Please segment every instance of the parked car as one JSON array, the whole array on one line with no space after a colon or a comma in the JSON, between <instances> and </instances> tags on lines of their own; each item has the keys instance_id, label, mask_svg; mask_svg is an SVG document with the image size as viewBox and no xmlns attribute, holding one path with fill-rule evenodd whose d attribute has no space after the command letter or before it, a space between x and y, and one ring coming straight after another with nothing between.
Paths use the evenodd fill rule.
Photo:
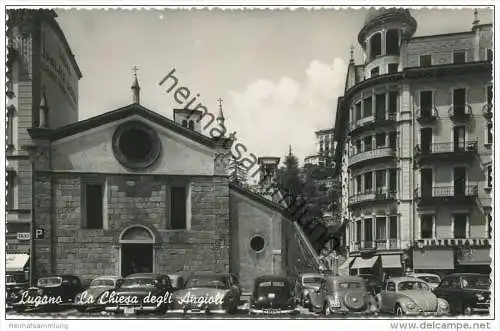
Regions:
<instances>
[{"instance_id":1,"label":"parked car","mask_svg":"<svg viewBox=\"0 0 500 331\"><path fill-rule=\"evenodd\" d=\"M357 276L328 276L322 282L319 289L310 294L311 300L311 311L323 313L326 316L333 314L345 314L368 315L377 313L377 307L374 299L370 293L366 285L366 281L362 278Z\"/></svg>"},{"instance_id":2,"label":"parked car","mask_svg":"<svg viewBox=\"0 0 500 331\"><path fill-rule=\"evenodd\" d=\"M81 280L77 276L71 275L54 275L56 276L45 277L38 279L36 287L30 287L23 294L19 302L13 304L13 307L16 312L21 312L27 309L44 310L57 310L71 307L74 303L74 299L77 293L81 292L82 288Z\"/></svg>"},{"instance_id":3,"label":"parked car","mask_svg":"<svg viewBox=\"0 0 500 331\"><path fill-rule=\"evenodd\" d=\"M383 284L375 275L369 274L360 274L359 277L362 277L366 282L366 286L368 290L371 294L375 296L377 294L382 290Z\"/></svg>"},{"instance_id":4,"label":"parked car","mask_svg":"<svg viewBox=\"0 0 500 331\"><path fill-rule=\"evenodd\" d=\"M377 296L380 313L390 313L398 316L407 315L426 315L441 316L449 314L449 305L447 301L441 298L437 298L435 294L431 291L429 284L417 278L411 277L397 277L387 279L384 288Z\"/></svg>"},{"instance_id":5,"label":"parked car","mask_svg":"<svg viewBox=\"0 0 500 331\"><path fill-rule=\"evenodd\" d=\"M195 274L188 277L185 284L184 289L176 291L173 296L172 312L189 313L226 313L233 314L237 312L241 294L241 290L234 275L230 274Z\"/></svg>"},{"instance_id":6,"label":"parked car","mask_svg":"<svg viewBox=\"0 0 500 331\"><path fill-rule=\"evenodd\" d=\"M23 272L18 274L7 274L5 279L6 281L6 308L8 309L12 308L14 303L16 303L20 301L23 293L28 289L28 283Z\"/></svg>"},{"instance_id":7,"label":"parked car","mask_svg":"<svg viewBox=\"0 0 500 331\"><path fill-rule=\"evenodd\" d=\"M450 309L452 313L471 315L475 313L489 313L490 309L491 287L491 282L489 275L470 273L458 273L445 276L439 285L434 291L437 296L446 300L450 303Z\"/></svg>"},{"instance_id":8,"label":"parked car","mask_svg":"<svg viewBox=\"0 0 500 331\"><path fill-rule=\"evenodd\" d=\"M185 279L183 275L173 274L169 274L171 275L168 275L171 280L172 286L174 290L175 291L183 289L185 284Z\"/></svg>"},{"instance_id":9,"label":"parked car","mask_svg":"<svg viewBox=\"0 0 500 331\"><path fill-rule=\"evenodd\" d=\"M298 313L296 309L296 304L294 292L294 282L289 278L285 276L273 275L265 275L256 278L254 282L254 287L249 302L249 315L257 315L264 314L268 315L281 314L287 314L292 315Z\"/></svg>"},{"instance_id":10,"label":"parked car","mask_svg":"<svg viewBox=\"0 0 500 331\"><path fill-rule=\"evenodd\" d=\"M412 273L407 276L412 277L414 277L420 279L424 281L430 286L431 290L433 290L438 286L441 281L441 277L438 275L430 273Z\"/></svg>"},{"instance_id":11,"label":"parked car","mask_svg":"<svg viewBox=\"0 0 500 331\"><path fill-rule=\"evenodd\" d=\"M152 313L163 314L169 309L170 300L173 290L170 279L167 275L150 273L139 273L133 274L126 277L120 282L119 287L115 290L103 293L100 302L105 305L105 311L121 314L129 314Z\"/></svg>"},{"instance_id":12,"label":"parked car","mask_svg":"<svg viewBox=\"0 0 500 331\"><path fill-rule=\"evenodd\" d=\"M83 291L77 294L75 298L75 306L77 310L81 312L89 310L95 310L104 309L105 305L101 299L104 293L109 297L110 291L115 290L119 287L121 281L121 277L115 276L103 276L95 278L91 283L89 287Z\"/></svg>"},{"instance_id":13,"label":"parked car","mask_svg":"<svg viewBox=\"0 0 500 331\"><path fill-rule=\"evenodd\" d=\"M300 305L307 308L310 306L310 298L309 294L319 289L322 281L325 277L323 275L315 273L308 273L299 275L296 284L296 295L298 298Z\"/></svg>"}]
</instances>

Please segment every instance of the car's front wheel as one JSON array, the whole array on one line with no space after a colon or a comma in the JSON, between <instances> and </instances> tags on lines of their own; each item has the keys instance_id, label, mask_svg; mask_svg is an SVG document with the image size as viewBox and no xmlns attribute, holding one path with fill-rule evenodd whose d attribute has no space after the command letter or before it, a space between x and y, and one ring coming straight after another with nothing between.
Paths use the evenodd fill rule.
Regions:
<instances>
[{"instance_id":1,"label":"car's front wheel","mask_svg":"<svg viewBox=\"0 0 500 331\"><path fill-rule=\"evenodd\" d=\"M471 306L468 304L464 304L464 307L463 305L462 311L463 315L468 316L469 316L473 314L473 310Z\"/></svg>"},{"instance_id":2,"label":"car's front wheel","mask_svg":"<svg viewBox=\"0 0 500 331\"><path fill-rule=\"evenodd\" d=\"M396 316L404 316L405 314L405 313L402 307L398 304L397 306L396 304L394 311Z\"/></svg>"}]
</instances>

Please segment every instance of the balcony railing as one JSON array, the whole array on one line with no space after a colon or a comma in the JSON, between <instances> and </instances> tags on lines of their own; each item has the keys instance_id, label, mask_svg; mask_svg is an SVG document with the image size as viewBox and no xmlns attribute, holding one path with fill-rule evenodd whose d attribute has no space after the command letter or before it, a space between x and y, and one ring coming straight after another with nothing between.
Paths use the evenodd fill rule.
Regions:
<instances>
[{"instance_id":1,"label":"balcony railing","mask_svg":"<svg viewBox=\"0 0 500 331\"><path fill-rule=\"evenodd\" d=\"M370 116L351 122L349 126L350 128L350 134L356 134L359 130L364 129L368 129L375 126L379 126L386 123L391 123L396 121L396 112L389 112L391 113L377 114Z\"/></svg>"},{"instance_id":2,"label":"balcony railing","mask_svg":"<svg viewBox=\"0 0 500 331\"><path fill-rule=\"evenodd\" d=\"M422 200L427 200L437 198L454 198L458 199L468 197L474 197L478 195L478 185L457 185L453 186L425 187L417 187L414 193L416 198Z\"/></svg>"},{"instance_id":3,"label":"balcony railing","mask_svg":"<svg viewBox=\"0 0 500 331\"><path fill-rule=\"evenodd\" d=\"M400 241L397 239L378 239L374 241L366 241L356 242L351 244L351 251L356 252L362 250L373 250L371 249L380 250L395 250L401 248Z\"/></svg>"},{"instance_id":4,"label":"balcony railing","mask_svg":"<svg viewBox=\"0 0 500 331\"><path fill-rule=\"evenodd\" d=\"M483 106L483 114L486 119L491 120L493 115L493 105L492 103L488 103Z\"/></svg>"},{"instance_id":5,"label":"balcony railing","mask_svg":"<svg viewBox=\"0 0 500 331\"><path fill-rule=\"evenodd\" d=\"M378 189L376 190L372 190L357 194L349 197L349 205L353 205L362 203L367 202L379 201L394 200L396 199L396 192L391 190L383 189Z\"/></svg>"},{"instance_id":6,"label":"balcony railing","mask_svg":"<svg viewBox=\"0 0 500 331\"><path fill-rule=\"evenodd\" d=\"M391 147L378 147L378 148L362 152L355 154L353 154L349 156L348 165L351 166L354 164L368 160L389 157L394 157L395 155L395 148Z\"/></svg>"},{"instance_id":7,"label":"balcony railing","mask_svg":"<svg viewBox=\"0 0 500 331\"><path fill-rule=\"evenodd\" d=\"M417 121L422 124L428 124L432 123L438 119L439 118L439 114L437 108L433 106L429 108L421 108L417 110Z\"/></svg>"},{"instance_id":8,"label":"balcony railing","mask_svg":"<svg viewBox=\"0 0 500 331\"><path fill-rule=\"evenodd\" d=\"M460 105L453 105L450 107L448 112L450 117L453 121L466 121L470 119L472 115L472 107L468 104L462 104Z\"/></svg>"},{"instance_id":9,"label":"balcony railing","mask_svg":"<svg viewBox=\"0 0 500 331\"><path fill-rule=\"evenodd\" d=\"M434 143L427 145L417 145L415 149L417 155L422 154L433 154L444 153L467 152L477 152L477 141L458 141L456 142Z\"/></svg>"}]
</instances>

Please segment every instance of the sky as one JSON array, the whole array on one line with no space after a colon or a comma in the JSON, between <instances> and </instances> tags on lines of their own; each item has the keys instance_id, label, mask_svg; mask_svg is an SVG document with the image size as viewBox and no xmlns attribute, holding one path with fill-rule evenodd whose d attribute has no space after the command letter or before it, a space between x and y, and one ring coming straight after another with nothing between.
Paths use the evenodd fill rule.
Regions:
<instances>
[{"instance_id":1,"label":"sky","mask_svg":"<svg viewBox=\"0 0 500 331\"><path fill-rule=\"evenodd\" d=\"M182 108L186 103L178 104L166 85L160 86L159 82L173 69L179 85L188 88L192 96L199 94L198 100L212 113L218 114L218 98L222 98L228 132L236 131L236 138L257 156L275 156L282 157L288 153L289 144L299 160L316 152L314 131L334 126L337 98L343 94L350 46L354 45L356 62L361 63L362 51L356 40L363 23L368 9L278 10L193 10L167 9L161 10L72 9L57 11L58 19L83 74L79 84L79 105L80 121L132 103L131 87L134 66L138 66L138 77L141 88L141 105L169 118L173 118L173 108ZM461 9L410 9L418 24L415 36L471 30L473 18L473 8ZM491 23L493 12L487 9L479 9L480 23Z\"/></svg>"}]
</instances>

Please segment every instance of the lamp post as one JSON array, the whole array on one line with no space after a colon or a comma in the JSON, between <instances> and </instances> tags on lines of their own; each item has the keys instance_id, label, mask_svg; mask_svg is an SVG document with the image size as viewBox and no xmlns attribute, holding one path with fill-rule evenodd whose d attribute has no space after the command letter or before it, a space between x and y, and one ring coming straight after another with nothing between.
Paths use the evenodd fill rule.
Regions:
<instances>
[{"instance_id":1,"label":"lamp post","mask_svg":"<svg viewBox=\"0 0 500 331\"><path fill-rule=\"evenodd\" d=\"M36 285L35 279L36 271L35 273L36 266L35 261L36 251L35 238L36 234L35 215L35 165L34 167L35 159L36 147L33 145L26 145L22 148L28 151L31 168L31 181L32 185L31 192L31 211L30 234L30 241L29 276L29 283L31 287Z\"/></svg>"}]
</instances>

